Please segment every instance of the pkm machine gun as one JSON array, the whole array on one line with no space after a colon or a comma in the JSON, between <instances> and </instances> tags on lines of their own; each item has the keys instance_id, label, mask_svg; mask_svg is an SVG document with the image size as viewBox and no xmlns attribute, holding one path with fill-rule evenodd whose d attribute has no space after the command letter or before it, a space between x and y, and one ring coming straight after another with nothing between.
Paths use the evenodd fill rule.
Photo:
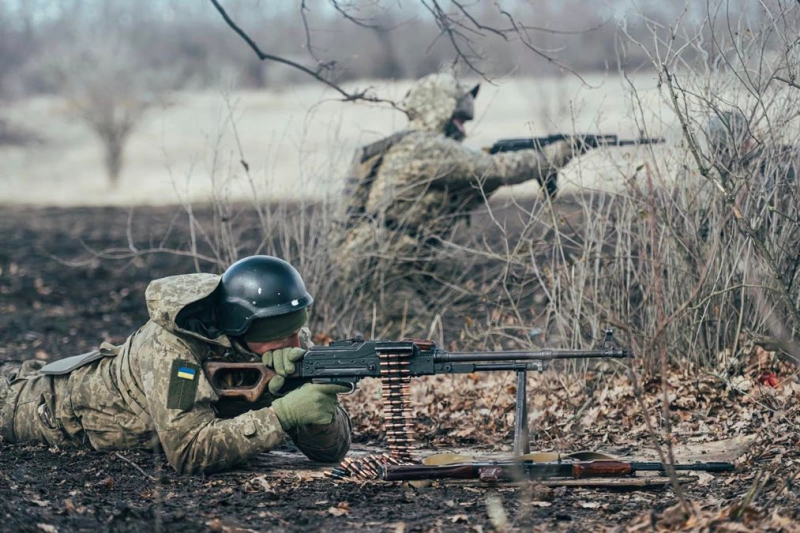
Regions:
<instances>
[{"instance_id":1,"label":"pkm machine gun","mask_svg":"<svg viewBox=\"0 0 800 533\"><path fill-rule=\"evenodd\" d=\"M514 445L515 454L528 454L527 371L543 371L549 362L559 359L583 359L587 358L614 359L629 357L629 352L616 344L611 330L606 330L603 342L599 348L590 350L567 350L459 352L447 352L431 340L364 340L360 338L335 341L327 346L314 346L307 351L298 370L287 381L287 386L296 387L306 382L348 385L353 391L360 380L369 377L382 379L385 422L389 449L396 457L410 458L409 448L412 443L408 406L409 384L412 377L447 374L464 374L488 371L512 371L517 373L516 415ZM239 362L209 361L204 364L204 372L218 396L222 398L236 398L254 402L260 398L275 373L260 362Z\"/></svg>"}]
</instances>

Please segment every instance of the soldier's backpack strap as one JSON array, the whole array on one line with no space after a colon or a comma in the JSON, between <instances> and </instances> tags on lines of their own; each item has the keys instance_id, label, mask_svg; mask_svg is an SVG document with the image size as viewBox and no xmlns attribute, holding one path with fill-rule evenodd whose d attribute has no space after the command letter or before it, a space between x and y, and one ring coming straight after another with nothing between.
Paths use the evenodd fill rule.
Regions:
<instances>
[{"instance_id":1,"label":"soldier's backpack strap","mask_svg":"<svg viewBox=\"0 0 800 533\"><path fill-rule=\"evenodd\" d=\"M390 136L362 147L360 162L364 163L376 156L383 155L392 147L408 135L414 131L412 130L405 130L396 133Z\"/></svg>"},{"instance_id":2,"label":"soldier's backpack strap","mask_svg":"<svg viewBox=\"0 0 800 533\"><path fill-rule=\"evenodd\" d=\"M67 357L50 363L41 368L39 372L46 375L63 375L68 374L76 369L89 364L106 357L113 357L119 354L119 348L109 343L104 342L99 349L83 354Z\"/></svg>"},{"instance_id":3,"label":"soldier's backpack strap","mask_svg":"<svg viewBox=\"0 0 800 533\"><path fill-rule=\"evenodd\" d=\"M379 168L386 152L414 130L405 130L370 144L361 148L356 160L359 171L351 170L351 174L346 180L344 193L345 209L344 218L345 226L349 228L353 227L361 217L365 216L366 205Z\"/></svg>"}]
</instances>

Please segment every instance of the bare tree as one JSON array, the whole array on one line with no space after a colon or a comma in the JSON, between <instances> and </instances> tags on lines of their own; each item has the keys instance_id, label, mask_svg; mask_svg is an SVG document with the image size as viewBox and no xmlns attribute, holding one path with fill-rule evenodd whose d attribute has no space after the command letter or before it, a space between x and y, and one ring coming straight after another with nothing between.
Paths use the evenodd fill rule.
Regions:
<instances>
[{"instance_id":1,"label":"bare tree","mask_svg":"<svg viewBox=\"0 0 800 533\"><path fill-rule=\"evenodd\" d=\"M487 42L498 41L507 45L513 43L529 53L560 69L568 71L582 80L580 74L559 59L556 52L536 44L534 37L536 33L557 33L561 32L522 20L514 13L497 4L490 8L453 0L420 0L419 4L410 6L405 12L412 18L427 16L435 25L437 32L430 45L432 47L440 42L447 43L451 52L449 60L453 65L462 64L479 76L488 77L483 64L490 60L483 47ZM310 66L287 56L264 50L256 41L228 12L219 0L210 0L225 22L247 45L261 61L268 61L288 66L326 85L338 93L346 101L361 101L392 103L377 97L370 89L348 90L337 81L336 61L317 56L313 32L308 17L308 8L305 0L299 1L299 10L306 36L306 48L316 65ZM337 0L329 0L330 5L344 20L352 25L354 31L359 29L376 33L389 61L393 60L393 50L390 45L387 9L380 1L363 3ZM596 26L575 33L581 33L594 30Z\"/></svg>"},{"instance_id":2,"label":"bare tree","mask_svg":"<svg viewBox=\"0 0 800 533\"><path fill-rule=\"evenodd\" d=\"M130 47L109 37L98 40L94 39L88 40L57 60L53 66L53 71L64 94L71 104L73 113L90 128L100 142L103 150L104 164L110 185L117 187L123 167L125 147L135 129L149 108L162 99L165 88L169 86L164 77L144 66Z\"/></svg>"}]
</instances>

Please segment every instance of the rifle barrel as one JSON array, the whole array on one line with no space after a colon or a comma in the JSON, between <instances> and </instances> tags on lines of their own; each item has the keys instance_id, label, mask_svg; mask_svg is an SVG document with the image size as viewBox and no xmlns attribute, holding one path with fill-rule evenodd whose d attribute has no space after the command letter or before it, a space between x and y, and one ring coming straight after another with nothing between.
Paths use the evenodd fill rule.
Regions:
<instances>
[{"instance_id":1,"label":"rifle barrel","mask_svg":"<svg viewBox=\"0 0 800 533\"><path fill-rule=\"evenodd\" d=\"M492 361L535 360L575 359L596 357L607 358L624 358L628 355L627 350L616 348L612 349L588 350L559 350L525 351L483 352L441 352L434 355L434 363L442 363L475 362Z\"/></svg>"},{"instance_id":2,"label":"rifle barrel","mask_svg":"<svg viewBox=\"0 0 800 533\"><path fill-rule=\"evenodd\" d=\"M610 143L619 146L648 145L649 144L661 144L665 142L665 139L661 138L641 138L639 139L619 139L612 143Z\"/></svg>"},{"instance_id":3,"label":"rifle barrel","mask_svg":"<svg viewBox=\"0 0 800 533\"><path fill-rule=\"evenodd\" d=\"M676 471L696 471L719 472L728 472L734 470L734 465L729 462L711 462L699 463L678 464L672 465ZM632 462L631 464L634 471L665 471L666 467L663 463L657 462Z\"/></svg>"}]
</instances>

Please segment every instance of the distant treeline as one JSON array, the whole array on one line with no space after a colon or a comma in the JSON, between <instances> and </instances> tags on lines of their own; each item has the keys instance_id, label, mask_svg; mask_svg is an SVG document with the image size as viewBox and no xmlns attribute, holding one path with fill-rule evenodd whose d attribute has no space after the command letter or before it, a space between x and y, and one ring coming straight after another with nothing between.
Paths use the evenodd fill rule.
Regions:
<instances>
[{"instance_id":1,"label":"distant treeline","mask_svg":"<svg viewBox=\"0 0 800 533\"><path fill-rule=\"evenodd\" d=\"M496 76L515 74L551 74L559 69L526 45L531 45L577 71L615 69L620 49L620 21L629 33L650 33L643 23L643 14L656 20L674 21L686 6L653 2L649 9L625 0L611 0L601 5L580 0L524 1L504 2L502 12L495 1L450 2L446 0L434 2L383 0L270 0L220 0L230 14L265 51L285 57L314 69L323 64L336 82L366 78L389 79L415 78L453 62L458 46L430 8L437 5L454 17L450 28L460 40L460 48L482 72ZM174 88L204 88L224 83L243 88L260 88L307 81L303 74L286 66L261 61L225 23L209 1L131 0L0 0L0 95L11 96L59 92L59 78L52 76L52 68L61 55L79 54L81 50L120 50L120 61L132 61L131 69L165 72ZM625 61L632 65L644 61L642 50L628 46ZM504 37L493 31L518 25L519 34Z\"/></svg>"}]
</instances>

